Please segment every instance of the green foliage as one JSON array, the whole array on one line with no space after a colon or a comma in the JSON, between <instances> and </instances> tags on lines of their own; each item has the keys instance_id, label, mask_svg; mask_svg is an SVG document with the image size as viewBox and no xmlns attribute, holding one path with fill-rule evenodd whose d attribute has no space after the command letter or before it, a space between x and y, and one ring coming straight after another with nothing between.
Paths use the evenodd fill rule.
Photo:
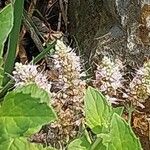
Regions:
<instances>
[{"instance_id":1,"label":"green foliage","mask_svg":"<svg viewBox=\"0 0 150 150\"><path fill-rule=\"evenodd\" d=\"M4 101L0 107L0 150L40 150L44 149L48 150L52 150L52 148L45 148L41 145L28 142L27 137L36 132L40 129L42 125L49 123L57 119L56 114L50 104L50 97L48 93L44 90L39 88L36 85L33 84L18 88L10 92L4 97ZM113 108L107 101L103 95L95 89L91 87L89 87L86 92L84 104L85 104L85 114L86 124L91 130L93 136L89 136L87 131L79 138L71 142L68 146L68 150L134 150L132 149L140 150L142 149L139 140L135 135L130 126L121 116L123 112L123 107ZM0 94L3 96L12 82L8 83L7 84L8 78L6 74L7 73L11 74L14 64L16 52L16 49L18 41L22 18L23 7L24 5L24 0L12 0L12 3L6 6L0 13L0 55L0 89L3 82L4 87ZM53 43L40 53L32 62L34 64L41 60L48 52L53 53L53 48L55 43ZM6 61L4 62L2 56L4 48L4 44L9 36L8 42L7 49ZM3 70L3 63L5 68Z\"/></svg>"},{"instance_id":2,"label":"green foliage","mask_svg":"<svg viewBox=\"0 0 150 150\"><path fill-rule=\"evenodd\" d=\"M44 96L39 95L42 93L38 93L37 92L35 96L35 90L39 91L38 87L35 86L37 85L28 85L28 87L21 88L8 93L5 97L3 104L2 102L2 106L0 109L0 137L1 149L7 149L11 146L11 150L15 150L15 142L20 144L22 145L18 145L20 149L20 150L24 149L29 146L33 147L33 145L29 144L26 145L23 139L20 140L20 138L23 138L30 135L39 130L41 126L45 124L55 120L56 119L56 115L54 111L47 103L44 102L47 101L47 95L46 93L45 95L43 90L43 92L46 100L42 100ZM31 90L30 92L26 89L32 89L34 94L30 94L33 92ZM37 150L38 147L34 146ZM12 143L13 140L13 145Z\"/></svg>"},{"instance_id":3,"label":"green foliage","mask_svg":"<svg viewBox=\"0 0 150 150\"><path fill-rule=\"evenodd\" d=\"M71 142L68 147L68 150L90 150L91 145L90 144L84 135L83 137L82 137Z\"/></svg>"},{"instance_id":4,"label":"green foliage","mask_svg":"<svg viewBox=\"0 0 150 150\"><path fill-rule=\"evenodd\" d=\"M124 119L123 119L118 115L115 113L114 113L111 120L110 125L110 130L108 134L101 135L103 140L102 142L105 146L107 150L131 150L135 149L136 150L140 150L141 148L140 144L139 139L137 139L131 128Z\"/></svg>"},{"instance_id":5,"label":"green foliage","mask_svg":"<svg viewBox=\"0 0 150 150\"><path fill-rule=\"evenodd\" d=\"M112 106L108 104L107 100L105 99L101 93L100 93L95 89L91 87L89 87L86 92L85 99L85 112L86 120L87 124L96 135L98 137L95 139L93 139L93 143L89 143L85 138L86 137L77 139L71 142L69 146L70 150L77 150L75 149L84 150L131 150L135 149L138 150L142 150L141 145L139 140L135 135L128 123L120 116L123 112L123 108L122 107L116 108L112 108ZM87 142L89 144L84 144Z\"/></svg>"},{"instance_id":6,"label":"green foliage","mask_svg":"<svg viewBox=\"0 0 150 150\"><path fill-rule=\"evenodd\" d=\"M47 48L43 49L43 51L32 60L32 63L35 64L37 63L46 56L47 52L48 53L52 54L54 51L54 47L56 43L54 41L51 45L50 43Z\"/></svg>"},{"instance_id":7,"label":"green foliage","mask_svg":"<svg viewBox=\"0 0 150 150\"><path fill-rule=\"evenodd\" d=\"M96 90L91 87L90 86L87 90L85 97L85 107L86 119L87 125L91 128L93 132L97 134L100 133L101 133L102 128L105 127L107 128L108 126L108 122L109 122L112 109L109 105L105 99L103 95Z\"/></svg>"},{"instance_id":8,"label":"green foliage","mask_svg":"<svg viewBox=\"0 0 150 150\"><path fill-rule=\"evenodd\" d=\"M10 138L6 140L2 141L0 141L1 142L0 149L3 150L55 150L51 148L50 147L48 148L49 147L43 148L43 146L39 144L37 144L31 143L26 140L26 138L25 138L19 137L21 138Z\"/></svg>"},{"instance_id":9,"label":"green foliage","mask_svg":"<svg viewBox=\"0 0 150 150\"><path fill-rule=\"evenodd\" d=\"M4 72L3 67L2 69L3 62L3 58L2 58L4 46L4 42L5 43L8 36L13 26L13 8L11 4L8 5L3 9L0 11L0 34L1 32L0 39L0 88L1 88L3 80Z\"/></svg>"},{"instance_id":10,"label":"green foliage","mask_svg":"<svg viewBox=\"0 0 150 150\"><path fill-rule=\"evenodd\" d=\"M5 63L4 68L4 72L11 74L11 73L13 70L15 60L17 45L18 42L20 29L22 20L22 16L24 4L24 0L13 0L12 3L13 9L14 9L13 13L14 17L13 23L13 27L9 36L8 45L7 54ZM8 78L7 74L6 75L5 73L4 78L3 84L6 85L9 79Z\"/></svg>"},{"instance_id":11,"label":"green foliage","mask_svg":"<svg viewBox=\"0 0 150 150\"><path fill-rule=\"evenodd\" d=\"M8 5L3 9L0 11L0 34L1 32L0 39L0 57L2 57L3 52L4 44L8 36L8 35L10 32L13 26L13 8L11 4Z\"/></svg>"},{"instance_id":12,"label":"green foliage","mask_svg":"<svg viewBox=\"0 0 150 150\"><path fill-rule=\"evenodd\" d=\"M38 87L34 84L28 84L30 85L26 85L24 88L24 86L16 89L18 93L19 92L22 92L24 94L31 94L31 97L36 98L40 98L40 102L43 103L44 102L48 104L49 106L50 102L50 97L49 93L45 92L45 90Z\"/></svg>"},{"instance_id":13,"label":"green foliage","mask_svg":"<svg viewBox=\"0 0 150 150\"><path fill-rule=\"evenodd\" d=\"M115 107L117 108L113 108L113 114L114 112L121 116L123 113L124 107Z\"/></svg>"}]
</instances>

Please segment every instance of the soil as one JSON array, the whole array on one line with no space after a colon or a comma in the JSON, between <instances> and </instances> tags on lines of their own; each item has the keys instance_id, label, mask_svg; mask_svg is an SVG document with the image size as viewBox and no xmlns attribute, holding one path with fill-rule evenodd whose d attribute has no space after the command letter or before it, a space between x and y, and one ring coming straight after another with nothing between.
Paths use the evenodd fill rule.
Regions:
<instances>
[{"instance_id":1,"label":"soil","mask_svg":"<svg viewBox=\"0 0 150 150\"><path fill-rule=\"evenodd\" d=\"M133 113L132 120L132 126L134 131L137 136L138 137L139 137L142 144L143 149L145 150L149 150L150 148L150 102L148 99L144 104L145 108L144 109L140 109L140 108L136 111Z\"/></svg>"}]
</instances>

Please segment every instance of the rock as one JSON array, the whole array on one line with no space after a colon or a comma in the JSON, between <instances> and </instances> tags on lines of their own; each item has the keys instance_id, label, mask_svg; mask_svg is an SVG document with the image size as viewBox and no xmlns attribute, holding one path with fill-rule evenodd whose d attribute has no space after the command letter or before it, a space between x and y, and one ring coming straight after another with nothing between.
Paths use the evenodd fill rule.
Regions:
<instances>
[{"instance_id":1,"label":"rock","mask_svg":"<svg viewBox=\"0 0 150 150\"><path fill-rule=\"evenodd\" d=\"M145 32L144 35L149 35L149 32L146 30L143 31L143 27L141 27L141 21L140 23L141 14L141 10L144 4L142 0L83 0L69 0L69 11L68 15L70 21L69 28L69 32L75 37L77 42L78 42L79 48L81 52L89 62L94 61L98 61L102 55L106 55L113 58L118 58L125 60L127 64L142 64L145 57L149 57L149 44L149 40L146 40L147 43L143 43L142 38L147 38L141 36L142 32ZM148 1L144 2L149 5Z\"/></svg>"}]
</instances>

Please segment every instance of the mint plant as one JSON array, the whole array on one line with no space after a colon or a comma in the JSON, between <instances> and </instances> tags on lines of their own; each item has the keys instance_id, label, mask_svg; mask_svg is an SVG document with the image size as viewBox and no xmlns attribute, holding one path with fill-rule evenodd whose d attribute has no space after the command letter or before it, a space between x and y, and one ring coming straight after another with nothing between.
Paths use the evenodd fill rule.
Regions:
<instances>
[{"instance_id":1,"label":"mint plant","mask_svg":"<svg viewBox=\"0 0 150 150\"><path fill-rule=\"evenodd\" d=\"M54 47L50 46L42 52L28 64L16 63L14 68L16 46L18 41L22 17L24 0L14 0L0 12L0 62L0 94L1 98L0 115L0 149L5 150L43 150L41 149L51 150L55 148L65 150L65 149L72 150L134 150L142 150L139 139L135 135L130 126L121 116L123 112L123 108L121 107L113 108L109 102L115 103L118 97L111 97L112 92L116 94L118 88L122 87L122 75L120 71L122 68L121 64L116 65L112 63L105 56L105 64L104 62L105 69L100 67L97 73L97 82L102 77L103 79L109 76L107 84L101 80L100 80L103 84L99 89L106 94L106 98L97 90L91 87L86 90L85 72L83 70L81 63L80 56L77 56L73 49L65 45L61 39L56 41L55 50L51 56L52 58L52 65L50 69L56 73L54 78L49 80L47 78L47 72L38 71L37 66L35 63L42 59L48 51ZM52 144L48 147L43 147L43 145L29 142L28 138L32 135L40 130L43 125L49 124L49 128L53 136L48 144ZM8 90L8 73L15 82L13 88ZM7 50L6 59L3 58L4 44L7 44ZM112 91L107 91L107 86L108 86ZM7 39L8 37L8 43L5 43ZM88 127L90 131L86 131ZM16 8L19 8L18 13ZM56 88L51 89L52 86ZM99 84L98 82L94 84Z\"/></svg>"},{"instance_id":2,"label":"mint plant","mask_svg":"<svg viewBox=\"0 0 150 150\"><path fill-rule=\"evenodd\" d=\"M48 96L44 90L40 89L35 85L27 85L29 86L21 87L19 88L10 92L5 96L4 100L0 109L0 149L9 149L16 150L15 146L19 147L19 149L24 149L33 145L28 143L26 138L40 129L43 124L49 123L55 120L56 119L56 115L54 111L51 106L47 103L46 102L47 96ZM33 146L37 149L38 145ZM18 146L17 143L21 143ZM41 96L44 95L46 96Z\"/></svg>"},{"instance_id":3,"label":"mint plant","mask_svg":"<svg viewBox=\"0 0 150 150\"><path fill-rule=\"evenodd\" d=\"M91 87L89 87L86 92L85 99L84 98L85 106L85 110L86 124L92 131L95 135L96 139L91 138L89 141L89 136L86 135L88 134L83 134L83 136L71 142L68 147L69 150L78 150L76 149L85 150L134 150L132 149L141 150L142 148L139 139L137 138L132 130L130 125L121 117L122 108L118 109L117 111L114 109L112 107L107 101L105 97L99 92L95 89Z\"/></svg>"}]
</instances>

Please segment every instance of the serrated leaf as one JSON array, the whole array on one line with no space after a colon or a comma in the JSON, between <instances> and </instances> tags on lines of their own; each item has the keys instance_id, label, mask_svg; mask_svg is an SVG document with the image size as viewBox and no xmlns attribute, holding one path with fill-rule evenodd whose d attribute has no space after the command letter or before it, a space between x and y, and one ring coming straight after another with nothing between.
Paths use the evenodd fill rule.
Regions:
<instances>
[{"instance_id":1,"label":"serrated leaf","mask_svg":"<svg viewBox=\"0 0 150 150\"><path fill-rule=\"evenodd\" d=\"M56 119L56 115L51 107L50 107L45 103L41 103L40 98L34 98L29 94L25 94L21 92L19 92L13 91L15 92L10 92L5 98L1 108L0 111L0 137L3 135L8 135L11 137L22 136L26 134L31 134L38 130L42 125L50 122L55 120Z\"/></svg>"},{"instance_id":2,"label":"serrated leaf","mask_svg":"<svg viewBox=\"0 0 150 150\"><path fill-rule=\"evenodd\" d=\"M99 134L101 131L103 127L108 127L108 122L110 121L111 111L112 113L111 107L107 102L103 95L95 89L91 87L89 87L86 92L84 103L85 103L85 111L86 121L87 125L91 128L94 133Z\"/></svg>"},{"instance_id":3,"label":"serrated leaf","mask_svg":"<svg viewBox=\"0 0 150 150\"><path fill-rule=\"evenodd\" d=\"M30 85L23 86L21 87L16 89L17 92L23 92L25 94L31 94L31 97L36 98L40 98L40 100L42 103L45 102L48 104L50 103L50 97L49 93L44 90L45 89L40 88L35 84L28 84Z\"/></svg>"},{"instance_id":4,"label":"serrated leaf","mask_svg":"<svg viewBox=\"0 0 150 150\"><path fill-rule=\"evenodd\" d=\"M117 113L120 117L123 113L124 107L115 107L117 108L113 108L113 113Z\"/></svg>"},{"instance_id":5,"label":"serrated leaf","mask_svg":"<svg viewBox=\"0 0 150 150\"><path fill-rule=\"evenodd\" d=\"M13 9L11 4L8 5L3 9L0 11L0 57L2 56L3 52L3 50L4 44L8 36L8 35L10 32L13 26Z\"/></svg>"},{"instance_id":6,"label":"serrated leaf","mask_svg":"<svg viewBox=\"0 0 150 150\"><path fill-rule=\"evenodd\" d=\"M90 150L90 146L91 146L89 142L88 141L84 135L83 137L82 137L78 139L76 139L69 144L68 149L69 150Z\"/></svg>"},{"instance_id":7,"label":"serrated leaf","mask_svg":"<svg viewBox=\"0 0 150 150\"><path fill-rule=\"evenodd\" d=\"M135 135L131 128L126 122L123 118L121 118L118 114L114 113L112 117L111 123L110 126L110 132L107 136L103 136L103 143L107 148L107 150L142 150L141 145L139 140ZM108 141L108 135L110 137Z\"/></svg>"},{"instance_id":8,"label":"serrated leaf","mask_svg":"<svg viewBox=\"0 0 150 150\"><path fill-rule=\"evenodd\" d=\"M26 138L10 138L4 141L0 141L1 145L0 143L0 150L55 150L52 148L48 147L44 148L41 144L37 144L28 142Z\"/></svg>"}]
</instances>

